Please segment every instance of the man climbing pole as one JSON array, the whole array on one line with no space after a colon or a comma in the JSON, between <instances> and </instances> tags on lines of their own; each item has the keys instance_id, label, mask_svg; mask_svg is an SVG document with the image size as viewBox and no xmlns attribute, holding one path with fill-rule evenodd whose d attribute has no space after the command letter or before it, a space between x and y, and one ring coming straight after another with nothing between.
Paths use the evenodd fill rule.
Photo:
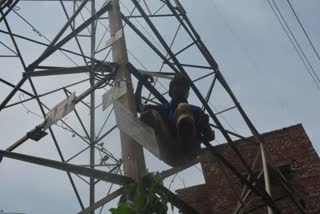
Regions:
<instances>
[{"instance_id":1,"label":"man climbing pole","mask_svg":"<svg viewBox=\"0 0 320 214\"><path fill-rule=\"evenodd\" d=\"M155 105L143 105L141 102L142 81L153 81L151 76L143 76L143 80L138 82L138 85L136 91L136 97L137 111L142 114L140 115L141 120L153 128L155 131L158 141L162 158L165 162L172 166L179 166L187 163L197 157L200 151L200 145L201 141L212 141L215 137L214 133L209 124L209 116L203 112L200 107L188 104L188 98L190 87L189 81L183 74L176 74L169 84L169 95L171 99L170 103Z\"/></svg>"}]
</instances>

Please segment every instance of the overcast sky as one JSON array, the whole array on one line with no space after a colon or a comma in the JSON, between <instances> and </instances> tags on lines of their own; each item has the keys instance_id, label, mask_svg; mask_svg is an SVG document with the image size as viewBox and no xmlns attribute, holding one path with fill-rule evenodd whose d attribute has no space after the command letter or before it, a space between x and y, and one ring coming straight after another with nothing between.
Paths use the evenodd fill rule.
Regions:
<instances>
[{"instance_id":1,"label":"overcast sky","mask_svg":"<svg viewBox=\"0 0 320 214\"><path fill-rule=\"evenodd\" d=\"M319 111L320 107L320 91L316 86L282 29L266 0L213 0L193 1L181 0L194 26L218 63L221 71L243 107L260 133L266 132L301 123L309 136L318 154L320 153ZM5 159L0 165L0 210L33 214L52 213L74 213L80 210L70 184L65 173L26 163ZM36 2L20 2L18 12L42 33L41 37L14 13L10 14L8 20L14 33L47 43L45 36L51 41L65 22L63 11L58 3ZM41 114L36 102L26 102L25 106L19 105L0 112L0 133L2 137L0 148L5 149L34 127L44 120L34 114ZM320 51L320 15L318 11L320 4L318 0L299 1L290 0L305 28L317 51ZM320 75L320 63L293 15L286 1L276 1L283 15L316 72ZM129 29L126 35L129 51L142 62L145 67L152 71L159 69L161 62ZM55 147L49 136L38 142L30 141L15 151L47 158L59 160ZM66 159L87 146L81 140L59 127L54 127L56 134ZM35 84L40 94L85 78L86 74L64 77L40 78L35 80ZM20 80L23 70L18 60L13 58L0 58L1 78L15 84ZM177 188L203 183L203 178L198 168L193 168L176 176L172 187ZM233 130L246 136L251 135L235 113L229 112L221 119L226 128ZM42 53L44 47L17 40L27 65ZM218 111L230 107L230 102L218 85L210 103ZM171 38L177 24L168 19L156 22L165 38ZM75 66L64 55L58 52L46 61L46 65L65 66ZM197 51L190 50L180 58L182 62L188 64L204 64ZM117 131L103 141L109 145L108 149L118 155L120 150ZM157 161L155 157L146 152L147 165L150 171L165 169L169 167ZM65 94L61 92L45 98L42 101L52 107L64 98ZM83 196L84 201L88 201L88 185L75 176L73 176ZM190 43L186 36L181 34L173 48L177 50ZM100 118L105 117L110 109L104 112L97 108L97 133L103 122ZM209 78L197 84L201 92L205 93L212 78ZM8 94L11 88L0 83L0 101ZM69 89L78 95L87 88L87 83ZM97 198L103 197L107 188L100 183L97 187ZM88 124L88 108L79 106L84 122ZM87 163L88 157L86 153L73 162L82 165ZM0 33L0 41L13 48L8 36ZM90 41L80 38L86 54L89 54ZM194 69L189 74L194 78L200 76L202 71ZM74 41L69 43L65 47L79 52ZM152 11L160 5L158 1L150 1L150 7ZM0 55L11 53L0 44ZM143 68L130 54L129 59L139 68ZM81 58L71 56L74 61L83 66ZM19 92L12 102L25 98ZM101 101L102 89L97 95L97 106ZM72 126L80 132L82 127L77 123ZM68 115L67 121L75 121L74 115ZM103 130L108 130L112 124L112 119ZM133 6L128 1L123 1L128 8ZM32 91L27 83L23 88ZM220 139L212 144L221 143L225 140ZM6 30L2 21L0 29ZM165 88L169 81L163 81ZM190 101L198 104L196 98ZM89 13L83 12L84 19ZM76 22L81 23L83 19L79 18ZM165 89L158 85L160 91ZM171 178L165 183L170 184ZM107 37L101 43L106 43ZM122 7L124 14L127 11ZM100 36L102 31L97 31Z\"/></svg>"}]
</instances>

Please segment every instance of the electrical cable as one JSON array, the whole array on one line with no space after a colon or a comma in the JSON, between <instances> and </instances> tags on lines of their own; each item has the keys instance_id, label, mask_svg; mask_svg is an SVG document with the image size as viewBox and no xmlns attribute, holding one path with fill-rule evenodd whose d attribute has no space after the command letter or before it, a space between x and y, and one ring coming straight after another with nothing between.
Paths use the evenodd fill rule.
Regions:
<instances>
[{"instance_id":1,"label":"electrical cable","mask_svg":"<svg viewBox=\"0 0 320 214\"><path fill-rule=\"evenodd\" d=\"M304 33L313 49L319 60L320 62L320 57L317 51L314 46L314 45L305 29L302 24L302 23L296 13L291 3L290 4L290 0L287 0L288 3L298 22Z\"/></svg>"},{"instance_id":2,"label":"electrical cable","mask_svg":"<svg viewBox=\"0 0 320 214\"><path fill-rule=\"evenodd\" d=\"M312 78L316 85L319 90L320 90L320 80L313 67L306 56L298 42L295 37L293 33L288 25L281 12L274 0L267 0L268 3L276 17L282 28L286 34L291 43L298 54L300 58L305 66L309 74ZM312 74L311 72L307 65L308 64L312 71ZM275 7L276 8L279 14L279 15L277 13L274 8ZM274 5L273 7L271 1L272 1ZM282 19L282 23L281 21ZM290 36L291 34L291 38ZM300 53L299 51L300 49Z\"/></svg>"}]
</instances>

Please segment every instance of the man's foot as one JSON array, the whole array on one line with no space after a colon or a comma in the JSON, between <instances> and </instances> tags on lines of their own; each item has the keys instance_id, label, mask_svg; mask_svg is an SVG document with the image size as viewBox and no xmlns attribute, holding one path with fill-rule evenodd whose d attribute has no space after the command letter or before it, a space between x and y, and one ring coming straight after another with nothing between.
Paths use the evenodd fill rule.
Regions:
<instances>
[{"instance_id":1,"label":"man's foot","mask_svg":"<svg viewBox=\"0 0 320 214\"><path fill-rule=\"evenodd\" d=\"M196 131L193 117L190 115L186 114L182 114L177 120L177 132L179 140L180 142L181 140L183 144L189 144L193 142L191 141L194 141L196 137Z\"/></svg>"}]
</instances>

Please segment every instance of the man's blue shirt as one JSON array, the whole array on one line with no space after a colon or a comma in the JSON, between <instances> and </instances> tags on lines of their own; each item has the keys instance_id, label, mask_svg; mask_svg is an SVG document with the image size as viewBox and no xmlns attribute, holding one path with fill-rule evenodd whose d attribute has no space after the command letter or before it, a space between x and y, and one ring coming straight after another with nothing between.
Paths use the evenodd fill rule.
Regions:
<instances>
[{"instance_id":1,"label":"man's blue shirt","mask_svg":"<svg viewBox=\"0 0 320 214\"><path fill-rule=\"evenodd\" d=\"M167 125L168 129L171 133L171 134L174 138L176 135L176 128L174 122L174 113L177 105L175 105L172 101L169 103L157 105L147 105L145 106L145 110L152 109L156 110L161 116L164 121ZM189 104L195 120L195 124L197 124L197 122L202 111L200 107L192 105ZM199 131L197 127L197 133L198 137L201 137L200 129Z\"/></svg>"}]
</instances>

